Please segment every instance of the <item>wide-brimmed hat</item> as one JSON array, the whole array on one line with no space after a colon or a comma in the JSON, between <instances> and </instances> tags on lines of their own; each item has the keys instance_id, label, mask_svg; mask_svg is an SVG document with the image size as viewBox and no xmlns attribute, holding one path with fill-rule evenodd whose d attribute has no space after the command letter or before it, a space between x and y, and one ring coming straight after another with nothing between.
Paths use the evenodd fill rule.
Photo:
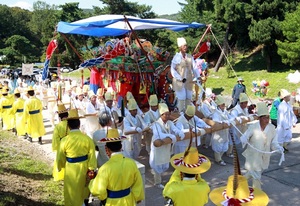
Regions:
<instances>
[{"instance_id":1,"label":"wide-brimmed hat","mask_svg":"<svg viewBox=\"0 0 300 206\"><path fill-rule=\"evenodd\" d=\"M112 93L110 92L106 92L105 95L105 101L112 101L113 99Z\"/></svg>"},{"instance_id":2,"label":"wide-brimmed hat","mask_svg":"<svg viewBox=\"0 0 300 206\"><path fill-rule=\"evenodd\" d=\"M34 91L34 89L31 85L27 87L27 92L30 91Z\"/></svg>"},{"instance_id":3,"label":"wide-brimmed hat","mask_svg":"<svg viewBox=\"0 0 300 206\"><path fill-rule=\"evenodd\" d=\"M187 44L186 40L184 39L186 38L181 37L179 38L177 38L177 43L178 47L180 47Z\"/></svg>"},{"instance_id":4,"label":"wide-brimmed hat","mask_svg":"<svg viewBox=\"0 0 300 206\"><path fill-rule=\"evenodd\" d=\"M14 94L20 94L21 93L17 87L14 91Z\"/></svg>"},{"instance_id":5,"label":"wide-brimmed hat","mask_svg":"<svg viewBox=\"0 0 300 206\"><path fill-rule=\"evenodd\" d=\"M110 129L107 132L107 136L104 138L100 139L100 142L115 142L124 140L127 138L124 136L120 136L118 129L114 128Z\"/></svg>"},{"instance_id":6,"label":"wide-brimmed hat","mask_svg":"<svg viewBox=\"0 0 300 206\"><path fill-rule=\"evenodd\" d=\"M8 93L7 89L3 88L2 87L1 93L4 94L8 94Z\"/></svg>"},{"instance_id":7,"label":"wide-brimmed hat","mask_svg":"<svg viewBox=\"0 0 300 206\"><path fill-rule=\"evenodd\" d=\"M193 147L191 147L188 152L186 156L184 158L184 153L180 153L173 156L170 161L171 164L175 169L188 174L198 174L203 173L209 170L211 166L211 162L210 162L209 158L201 154L199 154L197 148Z\"/></svg>"},{"instance_id":8,"label":"wide-brimmed hat","mask_svg":"<svg viewBox=\"0 0 300 206\"><path fill-rule=\"evenodd\" d=\"M239 201L240 205L247 206L265 206L269 203L269 199L266 193L259 189L249 187L248 184L247 180L244 176L238 175L237 180L237 185L238 185L234 196L233 188L234 182L233 184L234 179L233 175L228 178L227 186L217 188L211 191L209 195L210 200L216 205L228 205L226 204L222 204L225 202L223 201L228 201L233 198L235 202Z\"/></svg>"},{"instance_id":9,"label":"wide-brimmed hat","mask_svg":"<svg viewBox=\"0 0 300 206\"><path fill-rule=\"evenodd\" d=\"M195 114L196 109L194 105L188 105L186 109L185 114L191 117L193 117Z\"/></svg>"},{"instance_id":10,"label":"wide-brimmed hat","mask_svg":"<svg viewBox=\"0 0 300 206\"><path fill-rule=\"evenodd\" d=\"M248 98L247 94L243 93L240 93L239 97L239 101L242 103L243 102L248 102L249 99Z\"/></svg>"},{"instance_id":11,"label":"wide-brimmed hat","mask_svg":"<svg viewBox=\"0 0 300 206\"><path fill-rule=\"evenodd\" d=\"M258 102L257 105L257 109L256 107L257 111L257 115L260 116L269 115L269 111L267 106L266 103L262 102Z\"/></svg>"},{"instance_id":12,"label":"wide-brimmed hat","mask_svg":"<svg viewBox=\"0 0 300 206\"><path fill-rule=\"evenodd\" d=\"M152 106L157 106L158 104L158 99L156 95L157 94L152 94L151 96L150 94L149 101L149 105Z\"/></svg>"},{"instance_id":13,"label":"wide-brimmed hat","mask_svg":"<svg viewBox=\"0 0 300 206\"><path fill-rule=\"evenodd\" d=\"M215 102L218 106L219 105L225 104L225 100L223 96L221 95L217 95L216 98Z\"/></svg>"},{"instance_id":14,"label":"wide-brimmed hat","mask_svg":"<svg viewBox=\"0 0 300 206\"><path fill-rule=\"evenodd\" d=\"M283 99L283 98L288 96L291 95L290 92L289 92L285 89L281 89L280 92L280 98Z\"/></svg>"},{"instance_id":15,"label":"wide-brimmed hat","mask_svg":"<svg viewBox=\"0 0 300 206\"><path fill-rule=\"evenodd\" d=\"M244 82L243 78L239 77L237 81L237 82L242 81L240 82Z\"/></svg>"},{"instance_id":16,"label":"wide-brimmed hat","mask_svg":"<svg viewBox=\"0 0 300 206\"><path fill-rule=\"evenodd\" d=\"M128 104L127 102L127 106L128 110L136 110L138 108L137 101L136 103L135 99L129 99Z\"/></svg>"},{"instance_id":17,"label":"wide-brimmed hat","mask_svg":"<svg viewBox=\"0 0 300 206\"><path fill-rule=\"evenodd\" d=\"M78 111L78 109L70 109L69 112L67 120L75 119L79 119L84 118L83 116L79 116Z\"/></svg>"},{"instance_id":18,"label":"wide-brimmed hat","mask_svg":"<svg viewBox=\"0 0 300 206\"><path fill-rule=\"evenodd\" d=\"M169 112L169 108L168 108L167 104L163 103L159 103L158 106L159 114L161 115L167 112Z\"/></svg>"},{"instance_id":19,"label":"wide-brimmed hat","mask_svg":"<svg viewBox=\"0 0 300 206\"><path fill-rule=\"evenodd\" d=\"M58 114L67 113L68 111L66 108L64 104L58 104L57 107L57 112Z\"/></svg>"}]
</instances>

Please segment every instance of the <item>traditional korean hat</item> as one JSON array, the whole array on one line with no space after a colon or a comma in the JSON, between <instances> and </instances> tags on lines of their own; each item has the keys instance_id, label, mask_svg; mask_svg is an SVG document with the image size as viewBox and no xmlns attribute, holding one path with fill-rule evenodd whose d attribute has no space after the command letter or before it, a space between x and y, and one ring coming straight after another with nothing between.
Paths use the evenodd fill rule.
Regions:
<instances>
[{"instance_id":1,"label":"traditional korean hat","mask_svg":"<svg viewBox=\"0 0 300 206\"><path fill-rule=\"evenodd\" d=\"M88 85L83 85L83 89L82 87L84 93L86 93L90 91L90 86Z\"/></svg>"},{"instance_id":2,"label":"traditional korean hat","mask_svg":"<svg viewBox=\"0 0 300 206\"><path fill-rule=\"evenodd\" d=\"M76 109L70 109L69 112L67 120L76 119L85 118L83 117L78 115L78 110Z\"/></svg>"},{"instance_id":3,"label":"traditional korean hat","mask_svg":"<svg viewBox=\"0 0 300 206\"><path fill-rule=\"evenodd\" d=\"M137 109L138 106L136 101L134 100L136 99L129 99L127 106L128 110L133 110Z\"/></svg>"},{"instance_id":4,"label":"traditional korean hat","mask_svg":"<svg viewBox=\"0 0 300 206\"><path fill-rule=\"evenodd\" d=\"M58 114L67 113L68 111L65 106L64 104L58 104L57 107L58 110L57 111Z\"/></svg>"},{"instance_id":5,"label":"traditional korean hat","mask_svg":"<svg viewBox=\"0 0 300 206\"><path fill-rule=\"evenodd\" d=\"M129 91L126 93L126 97L127 101L130 99L134 99L134 98L133 94Z\"/></svg>"},{"instance_id":6,"label":"traditional korean hat","mask_svg":"<svg viewBox=\"0 0 300 206\"><path fill-rule=\"evenodd\" d=\"M240 82L244 82L243 78L239 77L237 81L237 82L242 81Z\"/></svg>"},{"instance_id":7,"label":"traditional korean hat","mask_svg":"<svg viewBox=\"0 0 300 206\"><path fill-rule=\"evenodd\" d=\"M104 92L104 89L102 88L98 88L97 93L96 92L97 96L103 96Z\"/></svg>"},{"instance_id":8,"label":"traditional korean hat","mask_svg":"<svg viewBox=\"0 0 300 206\"><path fill-rule=\"evenodd\" d=\"M258 102L257 105L257 115L260 116L269 115L269 111L267 107L266 103L262 102Z\"/></svg>"},{"instance_id":9,"label":"traditional korean hat","mask_svg":"<svg viewBox=\"0 0 300 206\"><path fill-rule=\"evenodd\" d=\"M250 187L249 188L247 179L243 176L239 175L237 177L237 182L238 182L236 190L234 191L233 186L234 188L234 175L228 177L228 179L227 186L217 188L211 191L209 195L210 200L216 205L230 205L234 206L238 205L249 206L265 206L269 203L269 199L266 193L259 189Z\"/></svg>"},{"instance_id":10,"label":"traditional korean hat","mask_svg":"<svg viewBox=\"0 0 300 206\"><path fill-rule=\"evenodd\" d=\"M91 98L94 96L96 96L96 95L93 90L90 90L88 93L88 97Z\"/></svg>"},{"instance_id":11,"label":"traditional korean hat","mask_svg":"<svg viewBox=\"0 0 300 206\"><path fill-rule=\"evenodd\" d=\"M239 100L242 104L242 102L248 102L249 100L246 94L244 93L240 93L239 98Z\"/></svg>"},{"instance_id":12,"label":"traditional korean hat","mask_svg":"<svg viewBox=\"0 0 300 206\"><path fill-rule=\"evenodd\" d=\"M193 105L188 105L186 109L185 114L191 117L193 117L195 114L195 106Z\"/></svg>"},{"instance_id":13,"label":"traditional korean hat","mask_svg":"<svg viewBox=\"0 0 300 206\"><path fill-rule=\"evenodd\" d=\"M14 94L20 94L20 92L18 88L17 87L14 91Z\"/></svg>"},{"instance_id":14,"label":"traditional korean hat","mask_svg":"<svg viewBox=\"0 0 300 206\"><path fill-rule=\"evenodd\" d=\"M112 93L110 92L106 92L105 95L105 101L112 101L113 99Z\"/></svg>"},{"instance_id":15,"label":"traditional korean hat","mask_svg":"<svg viewBox=\"0 0 300 206\"><path fill-rule=\"evenodd\" d=\"M0 83L0 89L2 89L3 85L4 84Z\"/></svg>"},{"instance_id":16,"label":"traditional korean hat","mask_svg":"<svg viewBox=\"0 0 300 206\"><path fill-rule=\"evenodd\" d=\"M177 43L178 47L180 47L187 44L186 40L184 39L186 38L181 37L179 38L177 38Z\"/></svg>"},{"instance_id":17,"label":"traditional korean hat","mask_svg":"<svg viewBox=\"0 0 300 206\"><path fill-rule=\"evenodd\" d=\"M34 91L34 89L31 85L27 87L27 92L30 91Z\"/></svg>"},{"instance_id":18,"label":"traditional korean hat","mask_svg":"<svg viewBox=\"0 0 300 206\"><path fill-rule=\"evenodd\" d=\"M206 88L205 92L205 96L208 98L210 98L213 93L212 94L212 89L210 88Z\"/></svg>"},{"instance_id":19,"label":"traditional korean hat","mask_svg":"<svg viewBox=\"0 0 300 206\"><path fill-rule=\"evenodd\" d=\"M118 129L114 128L110 129L107 132L107 137L100 139L100 142L115 142L124 140L127 138L124 136L120 136Z\"/></svg>"},{"instance_id":20,"label":"traditional korean hat","mask_svg":"<svg viewBox=\"0 0 300 206\"><path fill-rule=\"evenodd\" d=\"M76 95L83 95L84 92L83 91L80 87L77 87L76 90Z\"/></svg>"},{"instance_id":21,"label":"traditional korean hat","mask_svg":"<svg viewBox=\"0 0 300 206\"><path fill-rule=\"evenodd\" d=\"M158 106L159 114L161 115L167 112L169 112L169 110L168 106L164 103L159 103Z\"/></svg>"},{"instance_id":22,"label":"traditional korean hat","mask_svg":"<svg viewBox=\"0 0 300 206\"><path fill-rule=\"evenodd\" d=\"M150 95L149 100L149 105L152 106L157 106L158 104L158 99L156 95L157 94L152 94L154 95Z\"/></svg>"},{"instance_id":23,"label":"traditional korean hat","mask_svg":"<svg viewBox=\"0 0 300 206\"><path fill-rule=\"evenodd\" d=\"M190 147L186 152L177 154L172 157L170 161L171 164L175 169L188 174L198 174L203 173L209 170L211 166L211 163L208 157L198 153L198 151L196 147Z\"/></svg>"},{"instance_id":24,"label":"traditional korean hat","mask_svg":"<svg viewBox=\"0 0 300 206\"><path fill-rule=\"evenodd\" d=\"M281 89L280 92L280 98L282 99L287 96L292 95L285 89Z\"/></svg>"},{"instance_id":25,"label":"traditional korean hat","mask_svg":"<svg viewBox=\"0 0 300 206\"><path fill-rule=\"evenodd\" d=\"M8 93L7 89L3 88L2 89L1 93L4 94L8 94Z\"/></svg>"},{"instance_id":26,"label":"traditional korean hat","mask_svg":"<svg viewBox=\"0 0 300 206\"><path fill-rule=\"evenodd\" d=\"M218 95L217 94L215 102L217 105L221 105L225 103L225 99L222 97L224 96Z\"/></svg>"}]
</instances>

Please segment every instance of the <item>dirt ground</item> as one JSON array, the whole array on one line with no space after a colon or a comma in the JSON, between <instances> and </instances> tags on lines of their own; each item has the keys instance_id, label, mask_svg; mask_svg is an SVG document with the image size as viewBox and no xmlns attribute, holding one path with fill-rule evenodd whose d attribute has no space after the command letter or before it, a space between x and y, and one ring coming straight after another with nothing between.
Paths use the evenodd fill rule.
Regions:
<instances>
[{"instance_id":1,"label":"dirt ground","mask_svg":"<svg viewBox=\"0 0 300 206\"><path fill-rule=\"evenodd\" d=\"M32 160L41 161L48 165L51 165L51 160L41 157L45 157L44 151L38 147L37 147L36 143L30 143L26 140L20 137L16 137L12 132L5 132L1 131L0 146L0 171L1 175L0 180L0 200L6 199L5 205L22 205L26 206L39 205L56 205L48 202L50 195L44 192L45 188L45 180L51 179L51 173L48 172L44 173L43 171L35 173L25 172L21 169L20 170L10 166L13 164L19 163L20 157L30 158ZM34 167L36 165L31 165Z\"/></svg>"}]
</instances>

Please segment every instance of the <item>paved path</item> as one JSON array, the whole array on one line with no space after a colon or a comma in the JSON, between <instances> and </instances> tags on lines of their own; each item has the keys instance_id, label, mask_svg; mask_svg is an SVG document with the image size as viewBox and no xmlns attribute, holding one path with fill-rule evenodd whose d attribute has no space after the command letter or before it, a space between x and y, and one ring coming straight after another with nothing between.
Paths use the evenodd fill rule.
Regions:
<instances>
[{"instance_id":1,"label":"paved path","mask_svg":"<svg viewBox=\"0 0 300 206\"><path fill-rule=\"evenodd\" d=\"M271 158L269 169L264 172L262 176L262 181L263 183L262 188L268 195L270 199L269 206L281 206L300 205L300 129L300 124L299 122L293 130L293 137L292 141L288 147L290 151L285 156L285 161L280 167L278 164L280 157L276 152ZM210 170L201 176L209 183L211 190L217 187L224 186L226 185L228 177L233 174L233 169L232 158L224 157L225 162L227 162L227 166L220 166L215 164L213 160L213 153L211 148L207 149L199 148L199 152L209 157L212 162L212 165ZM148 155L144 149L143 149L140 156L137 160L145 165L145 174L146 180L145 184L146 202L146 206L160 206L164 205L164 200L162 196L162 190L153 186L153 176L151 173L151 169L148 162ZM34 144L44 150L48 158L54 159L54 154L51 149L52 128L47 117L48 116L47 111L43 111L45 124L47 133L43 138L43 145ZM168 180L173 170L170 165L170 169L163 175L163 183L165 184ZM239 155L241 167L243 167L245 160L243 156ZM241 154L242 148L238 146L238 153ZM206 206L212 206L213 205L210 201Z\"/></svg>"}]
</instances>

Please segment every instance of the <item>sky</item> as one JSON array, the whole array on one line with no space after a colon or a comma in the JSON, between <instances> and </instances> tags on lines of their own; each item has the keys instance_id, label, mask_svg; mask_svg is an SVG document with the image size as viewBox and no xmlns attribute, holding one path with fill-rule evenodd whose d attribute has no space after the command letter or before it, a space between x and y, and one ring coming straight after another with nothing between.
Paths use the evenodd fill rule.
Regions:
<instances>
[{"instance_id":1,"label":"sky","mask_svg":"<svg viewBox=\"0 0 300 206\"><path fill-rule=\"evenodd\" d=\"M152 6L152 11L159 15L168 14L173 14L178 12L181 10L181 6L177 3L177 0L128 0L131 2L137 2L140 4L144 4ZM48 4L53 5L51 4L59 5L72 2L79 2L79 7L82 8L92 8L92 6L97 6L101 8L104 5L98 0L40 0L45 2ZM16 6L26 9L27 9L31 10L33 3L37 1L38 0L1 0L1 4L7 5L11 7ZM180 0L180 2L184 2L184 0Z\"/></svg>"}]
</instances>

